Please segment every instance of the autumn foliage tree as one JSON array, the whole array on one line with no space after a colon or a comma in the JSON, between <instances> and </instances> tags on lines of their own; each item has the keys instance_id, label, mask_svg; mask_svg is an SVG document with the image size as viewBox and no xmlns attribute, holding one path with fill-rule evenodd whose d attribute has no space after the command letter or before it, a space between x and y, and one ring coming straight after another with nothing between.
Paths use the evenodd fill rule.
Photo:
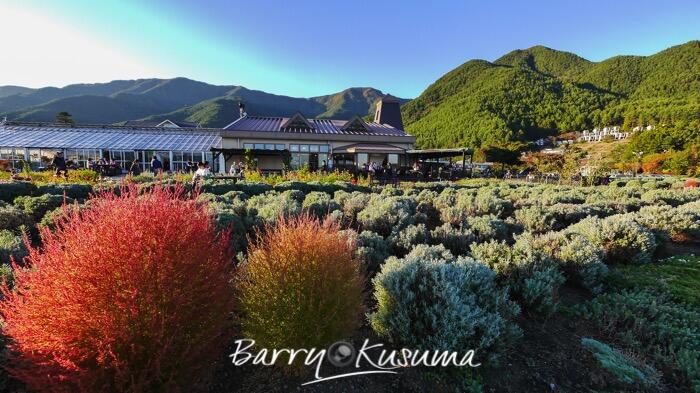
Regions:
<instances>
[{"instance_id":1,"label":"autumn foliage tree","mask_svg":"<svg viewBox=\"0 0 700 393\"><path fill-rule=\"evenodd\" d=\"M205 388L206 375L226 344L224 340L229 334L232 307L231 256L227 233L217 233L216 225L204 206L185 196L181 188L170 190L160 187L144 192L128 186L119 193L104 193L92 200L88 209L66 209L66 215L58 220L55 232L44 229L41 233L42 247L29 249L29 269L15 269L15 290L4 288L4 299L0 304L0 312L4 321L4 334L9 338L10 372L33 390L56 392L155 392L192 391Z\"/></svg>"}]
</instances>

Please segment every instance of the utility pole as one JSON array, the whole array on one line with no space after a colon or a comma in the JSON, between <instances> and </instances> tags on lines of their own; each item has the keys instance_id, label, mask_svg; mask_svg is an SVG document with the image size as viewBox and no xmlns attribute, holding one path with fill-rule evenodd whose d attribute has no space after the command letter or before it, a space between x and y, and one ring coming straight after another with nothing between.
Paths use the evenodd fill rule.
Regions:
<instances>
[{"instance_id":1,"label":"utility pole","mask_svg":"<svg viewBox=\"0 0 700 393\"><path fill-rule=\"evenodd\" d=\"M634 173L634 177L638 176L637 175L637 174L641 168L641 159L643 155L643 151L633 151L633 153L637 159L637 166Z\"/></svg>"}]
</instances>

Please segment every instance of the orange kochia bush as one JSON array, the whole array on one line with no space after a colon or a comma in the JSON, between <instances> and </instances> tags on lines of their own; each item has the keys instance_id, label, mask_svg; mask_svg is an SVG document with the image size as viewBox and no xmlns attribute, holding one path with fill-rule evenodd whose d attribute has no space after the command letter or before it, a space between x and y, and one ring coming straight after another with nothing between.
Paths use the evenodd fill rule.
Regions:
<instances>
[{"instance_id":1,"label":"orange kochia bush","mask_svg":"<svg viewBox=\"0 0 700 393\"><path fill-rule=\"evenodd\" d=\"M226 347L225 339L230 336L232 304L231 269L232 251L228 245L228 233L217 233L216 225L206 208L185 195L181 188L170 190L160 187L141 193L134 186L123 188L120 193L105 193L94 198L87 209L66 209L66 216L58 221L56 232L41 231L42 247L30 249L28 269L15 268L15 290L5 288L0 310L5 323L4 334L10 338L10 372L32 389L42 391L127 391L131 392L188 391L202 388L212 364Z\"/></svg>"}]
</instances>

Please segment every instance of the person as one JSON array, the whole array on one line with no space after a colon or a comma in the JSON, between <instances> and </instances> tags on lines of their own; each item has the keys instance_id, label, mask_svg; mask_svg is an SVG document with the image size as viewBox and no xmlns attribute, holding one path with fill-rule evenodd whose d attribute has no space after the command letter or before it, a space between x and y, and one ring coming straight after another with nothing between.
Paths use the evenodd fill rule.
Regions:
<instances>
[{"instance_id":1,"label":"person","mask_svg":"<svg viewBox=\"0 0 700 393\"><path fill-rule=\"evenodd\" d=\"M54 177L59 177L63 173L64 178L68 179L68 171L66 163L63 157L63 152L58 151L53 158L51 164L55 167L55 172Z\"/></svg>"},{"instance_id":2,"label":"person","mask_svg":"<svg viewBox=\"0 0 700 393\"><path fill-rule=\"evenodd\" d=\"M192 173L195 169L194 170L195 166L194 164L190 159L186 164L186 169L187 173Z\"/></svg>"},{"instance_id":3,"label":"person","mask_svg":"<svg viewBox=\"0 0 700 393\"><path fill-rule=\"evenodd\" d=\"M152 158L151 163L151 170L152 170L154 174L158 174L162 173L163 169L163 166L161 162L155 154Z\"/></svg>"},{"instance_id":4,"label":"person","mask_svg":"<svg viewBox=\"0 0 700 393\"><path fill-rule=\"evenodd\" d=\"M229 176L233 177L234 184L238 179L238 172L237 163L235 162L231 164L229 172Z\"/></svg>"},{"instance_id":5,"label":"person","mask_svg":"<svg viewBox=\"0 0 700 393\"><path fill-rule=\"evenodd\" d=\"M328 171L328 166L326 161L324 159L322 162L322 171L323 173L327 173Z\"/></svg>"},{"instance_id":6,"label":"person","mask_svg":"<svg viewBox=\"0 0 700 393\"><path fill-rule=\"evenodd\" d=\"M245 177L245 167L243 162L238 162L237 166L238 174L238 179L241 181L243 181Z\"/></svg>"},{"instance_id":7,"label":"person","mask_svg":"<svg viewBox=\"0 0 700 393\"><path fill-rule=\"evenodd\" d=\"M131 165L129 169L129 173L134 176L136 176L140 174L141 172L140 164L137 158L131 163Z\"/></svg>"},{"instance_id":8,"label":"person","mask_svg":"<svg viewBox=\"0 0 700 393\"><path fill-rule=\"evenodd\" d=\"M88 158L88 159L86 163L86 167L87 169L96 170L95 165L95 163L92 158Z\"/></svg>"},{"instance_id":9,"label":"person","mask_svg":"<svg viewBox=\"0 0 700 393\"><path fill-rule=\"evenodd\" d=\"M212 175L210 170L207 166L206 162L201 162L198 164L198 168L193 175L192 181L193 185L200 179L204 179L208 178Z\"/></svg>"}]
</instances>

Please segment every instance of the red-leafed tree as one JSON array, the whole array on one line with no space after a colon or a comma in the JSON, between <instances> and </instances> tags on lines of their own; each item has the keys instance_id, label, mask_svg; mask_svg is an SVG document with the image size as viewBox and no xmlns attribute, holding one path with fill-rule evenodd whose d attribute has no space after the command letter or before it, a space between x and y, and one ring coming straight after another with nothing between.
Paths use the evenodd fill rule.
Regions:
<instances>
[{"instance_id":1,"label":"red-leafed tree","mask_svg":"<svg viewBox=\"0 0 700 393\"><path fill-rule=\"evenodd\" d=\"M134 187L126 187L119 193L105 193L92 200L88 209L66 209L66 217L59 219L55 233L45 229L41 232L42 248L30 248L27 269L16 268L14 290L5 289L0 311L4 320L4 334L10 339L11 373L34 390L57 392L65 391L116 392L193 391L204 387L212 364L226 347L225 339L230 335L232 310L231 265L232 251L229 246L227 233L217 233L216 225L204 206L185 196L182 189L170 190L160 187L141 193Z\"/></svg>"}]
</instances>

